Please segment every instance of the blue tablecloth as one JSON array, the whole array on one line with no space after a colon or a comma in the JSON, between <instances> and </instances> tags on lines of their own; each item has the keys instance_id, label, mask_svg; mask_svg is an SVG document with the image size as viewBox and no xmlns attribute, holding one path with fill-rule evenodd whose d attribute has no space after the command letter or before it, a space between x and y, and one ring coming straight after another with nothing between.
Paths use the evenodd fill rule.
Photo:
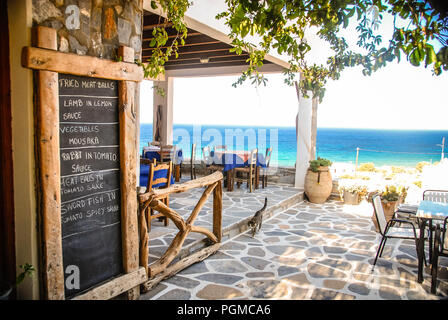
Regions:
<instances>
[{"instance_id":1,"label":"blue tablecloth","mask_svg":"<svg viewBox=\"0 0 448 320\"><path fill-rule=\"evenodd\" d=\"M145 187L147 186L149 171L149 165L141 164L140 165L140 186ZM162 178L167 176L167 170L158 170L160 171L155 171L154 178L153 176L153 181L159 178ZM166 184L160 183L152 186L154 188L162 187ZM172 174L171 177L171 185L175 183L173 176Z\"/></svg>"},{"instance_id":2,"label":"blue tablecloth","mask_svg":"<svg viewBox=\"0 0 448 320\"><path fill-rule=\"evenodd\" d=\"M448 203L441 203L424 200L422 201L421 201L416 214L417 217L432 219L436 219L441 220L446 219L444 218L448 216Z\"/></svg>"},{"instance_id":3,"label":"blue tablecloth","mask_svg":"<svg viewBox=\"0 0 448 320\"><path fill-rule=\"evenodd\" d=\"M160 153L156 151L146 151L144 154L144 158L149 159L151 160L155 158L158 161L160 161ZM173 163L175 164L179 164L183 162L183 153L181 149L179 150L177 150L177 157L178 163Z\"/></svg>"},{"instance_id":4,"label":"blue tablecloth","mask_svg":"<svg viewBox=\"0 0 448 320\"><path fill-rule=\"evenodd\" d=\"M210 155L213 160L213 164L218 165L224 165L223 173L224 172L231 170L238 167L245 167L249 166L248 161L244 161L238 154L234 153L229 153L229 152L221 154L221 156L215 156L214 151L211 151ZM257 167L267 168L266 163L264 155L258 152L257 161Z\"/></svg>"}]
</instances>

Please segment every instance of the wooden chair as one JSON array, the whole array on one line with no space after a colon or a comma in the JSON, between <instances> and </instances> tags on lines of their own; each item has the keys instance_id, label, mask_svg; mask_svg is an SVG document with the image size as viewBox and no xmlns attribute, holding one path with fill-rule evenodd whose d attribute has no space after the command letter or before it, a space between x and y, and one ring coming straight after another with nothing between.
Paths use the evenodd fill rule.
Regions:
<instances>
[{"instance_id":1,"label":"wooden chair","mask_svg":"<svg viewBox=\"0 0 448 320\"><path fill-rule=\"evenodd\" d=\"M160 158L162 163L173 162L175 165L175 161L177 157L176 146L174 145L162 145L160 151Z\"/></svg>"},{"instance_id":2,"label":"wooden chair","mask_svg":"<svg viewBox=\"0 0 448 320\"><path fill-rule=\"evenodd\" d=\"M191 151L191 180L196 179L195 158L196 160L196 144L192 144Z\"/></svg>"},{"instance_id":3,"label":"wooden chair","mask_svg":"<svg viewBox=\"0 0 448 320\"><path fill-rule=\"evenodd\" d=\"M216 171L222 171L224 166L220 165L213 164L213 157L212 159L211 154L210 147L208 146L202 148L202 156L203 156L202 160L205 167L206 171L209 171L209 173L212 173Z\"/></svg>"},{"instance_id":4,"label":"wooden chair","mask_svg":"<svg viewBox=\"0 0 448 320\"><path fill-rule=\"evenodd\" d=\"M214 146L213 150L216 152L217 151L227 151L227 146L225 145L216 145L218 146Z\"/></svg>"},{"instance_id":5,"label":"wooden chair","mask_svg":"<svg viewBox=\"0 0 448 320\"><path fill-rule=\"evenodd\" d=\"M147 187L146 192L149 192L153 190L153 186L159 185L155 188L167 188L171 185L172 167L172 162L164 163L160 163L157 165L151 160L149 171ZM160 213L154 214L153 210L149 206L146 212L148 227L148 232L151 228L151 220L157 218L160 220L164 221L164 225L168 227L169 221L165 216ZM158 171L162 170L167 170L166 176L154 180L154 177ZM169 206L169 194L165 198L159 199L167 206ZM161 187L159 184L162 184Z\"/></svg>"},{"instance_id":6,"label":"wooden chair","mask_svg":"<svg viewBox=\"0 0 448 320\"><path fill-rule=\"evenodd\" d=\"M234 175L233 182L237 182L237 187L239 187L241 183L247 181L247 185L250 191L251 192L252 192L255 186L256 170L256 166L258 154L258 149L256 148L252 150L250 156L248 160L248 167L240 167L234 168ZM244 174L246 174L246 177L244 177ZM243 175L243 177L240 176Z\"/></svg>"},{"instance_id":7,"label":"wooden chair","mask_svg":"<svg viewBox=\"0 0 448 320\"><path fill-rule=\"evenodd\" d=\"M179 163L178 159L178 155L177 146L173 145L162 145L161 147L160 154L161 162L163 163L172 162L176 182L179 182L181 177L181 163Z\"/></svg>"},{"instance_id":8,"label":"wooden chair","mask_svg":"<svg viewBox=\"0 0 448 320\"><path fill-rule=\"evenodd\" d=\"M267 179L268 175L267 175L270 163L272 152L273 148L271 147L266 149L266 153L265 160L266 168L260 167L260 178L262 182L262 188L265 188L267 185Z\"/></svg>"}]
</instances>

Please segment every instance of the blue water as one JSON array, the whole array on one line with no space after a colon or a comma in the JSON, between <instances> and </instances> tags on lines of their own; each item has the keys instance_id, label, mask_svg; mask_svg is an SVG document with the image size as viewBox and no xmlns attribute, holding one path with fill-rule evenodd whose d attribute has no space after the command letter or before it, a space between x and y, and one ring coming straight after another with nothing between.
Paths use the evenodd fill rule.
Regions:
<instances>
[{"instance_id":1,"label":"blue water","mask_svg":"<svg viewBox=\"0 0 448 320\"><path fill-rule=\"evenodd\" d=\"M448 131L389 130L325 128L317 128L317 156L329 159L334 162L343 162L356 163L356 148L360 147L358 163L373 162L376 166L389 165L414 166L419 162L423 161L432 162L441 161L441 147L437 145L442 143L442 137L448 138ZM270 146L274 147L271 164L280 166L293 167L296 160L296 148L295 127L254 127L203 125L199 126L174 124L174 143L182 148L185 158L190 158L191 143L195 142L197 146L196 157L201 158L201 147L226 144L237 150L243 149L248 150L258 146L260 151ZM147 145L152 139L152 124L141 124L140 141L140 148ZM445 155L447 151L448 140L445 144Z\"/></svg>"}]
</instances>

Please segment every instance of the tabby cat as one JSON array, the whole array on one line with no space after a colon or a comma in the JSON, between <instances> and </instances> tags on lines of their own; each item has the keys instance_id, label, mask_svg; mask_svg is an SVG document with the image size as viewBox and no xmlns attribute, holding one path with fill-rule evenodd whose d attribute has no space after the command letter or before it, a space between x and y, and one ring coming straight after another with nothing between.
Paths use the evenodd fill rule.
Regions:
<instances>
[{"instance_id":1,"label":"tabby cat","mask_svg":"<svg viewBox=\"0 0 448 320\"><path fill-rule=\"evenodd\" d=\"M257 211L253 217L248 221L248 225L252 230L252 237L254 237L256 232L261 230L262 222L262 215L266 208L267 204L267 198L266 196L265 201L263 208Z\"/></svg>"}]
</instances>

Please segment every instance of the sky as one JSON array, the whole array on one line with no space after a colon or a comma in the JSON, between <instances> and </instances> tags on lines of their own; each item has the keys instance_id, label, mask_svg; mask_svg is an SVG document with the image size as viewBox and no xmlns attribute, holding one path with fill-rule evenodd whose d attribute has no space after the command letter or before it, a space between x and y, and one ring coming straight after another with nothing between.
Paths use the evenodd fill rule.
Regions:
<instances>
[{"instance_id":1,"label":"sky","mask_svg":"<svg viewBox=\"0 0 448 320\"><path fill-rule=\"evenodd\" d=\"M431 67L413 67L403 56L401 63L392 63L369 76L363 76L359 68L343 70L340 80L327 82L325 96L318 108L318 127L343 128L438 130L448 130L448 72L444 72L441 76L433 76ZM206 78L174 78L174 124L206 124L248 126L294 127L298 106L296 89L285 84L283 74L266 75L269 80L267 86L254 87L250 81L236 88L232 87L238 76ZM141 93L141 123L152 123L152 81L143 81ZM310 55L318 62L323 62L326 56L326 50L322 43L310 36L314 52ZM380 32L387 40L392 20L385 17ZM348 43L356 43L353 30L344 30Z\"/></svg>"},{"instance_id":2,"label":"sky","mask_svg":"<svg viewBox=\"0 0 448 320\"><path fill-rule=\"evenodd\" d=\"M439 76L433 76L430 69L412 67L406 60L378 71L371 76L363 76L359 70L345 70L339 80L328 82L324 99L318 108L318 127L347 128L441 130L448 130L448 76L446 72ZM298 101L295 88L284 84L282 74L268 75L268 86L256 88L249 83L237 88L231 86L238 77L190 78L178 78L174 80L174 113L173 120L175 124L197 124L279 126L294 127L298 106ZM152 123L152 82L146 80L141 89L141 122Z\"/></svg>"}]
</instances>

